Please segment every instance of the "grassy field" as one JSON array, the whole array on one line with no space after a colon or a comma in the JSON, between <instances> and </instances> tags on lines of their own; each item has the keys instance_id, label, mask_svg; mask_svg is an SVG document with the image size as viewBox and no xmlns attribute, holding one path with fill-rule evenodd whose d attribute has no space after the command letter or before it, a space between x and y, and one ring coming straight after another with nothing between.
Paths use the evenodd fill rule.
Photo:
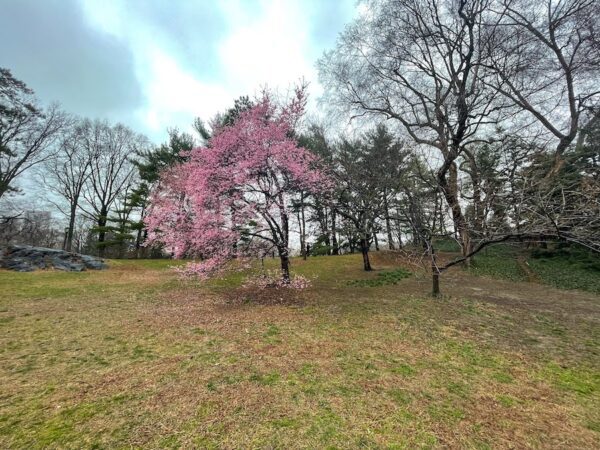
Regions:
<instances>
[{"instance_id":1,"label":"grassy field","mask_svg":"<svg viewBox=\"0 0 600 450\"><path fill-rule=\"evenodd\" d=\"M600 296L593 292L559 290L523 276L490 278L484 254L470 273L457 267L442 276L443 299L428 298L429 278L385 254L373 255L376 272L363 273L359 255L293 260L293 271L314 278L312 288L299 292L249 290L240 286L244 275L238 272L205 285L178 281L166 261L113 261L108 271L79 273L43 272L21 274L0 270L0 448L261 448L597 448L600 441Z\"/></svg>"}]
</instances>

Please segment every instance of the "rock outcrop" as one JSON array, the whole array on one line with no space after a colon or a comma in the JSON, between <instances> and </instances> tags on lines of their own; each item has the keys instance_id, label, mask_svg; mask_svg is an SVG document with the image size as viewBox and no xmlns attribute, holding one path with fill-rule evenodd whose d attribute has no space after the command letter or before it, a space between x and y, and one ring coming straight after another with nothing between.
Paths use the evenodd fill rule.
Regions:
<instances>
[{"instance_id":1,"label":"rock outcrop","mask_svg":"<svg viewBox=\"0 0 600 450\"><path fill-rule=\"evenodd\" d=\"M53 268L59 270L80 272L87 269L98 270L106 269L108 267L102 259L93 256L67 252L62 250L24 245L10 245L0 256L0 267L21 272L28 272L40 269L48 269Z\"/></svg>"}]
</instances>

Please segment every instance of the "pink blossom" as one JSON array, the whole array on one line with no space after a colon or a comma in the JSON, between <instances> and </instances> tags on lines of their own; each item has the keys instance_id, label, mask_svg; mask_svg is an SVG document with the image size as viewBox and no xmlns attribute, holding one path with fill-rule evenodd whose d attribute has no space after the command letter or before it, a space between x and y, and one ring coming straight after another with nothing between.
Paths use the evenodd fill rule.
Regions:
<instances>
[{"instance_id":1,"label":"pink blossom","mask_svg":"<svg viewBox=\"0 0 600 450\"><path fill-rule=\"evenodd\" d=\"M177 258L193 258L201 260L179 270L188 275L193 274L205 279L219 272L225 263L235 257L260 257L275 250L281 259L283 280L289 283L288 271L290 206L292 200L301 191L307 194L321 192L331 187L331 181L320 169L317 157L297 144L293 137L293 129L303 112L305 97L303 89L298 89L294 98L285 106L277 107L266 92L254 107L241 113L233 125L219 128L206 147L193 148L187 155L187 161L167 170L162 174L159 186L152 194L150 210L145 222L149 230L148 243L159 242Z\"/></svg>"}]
</instances>

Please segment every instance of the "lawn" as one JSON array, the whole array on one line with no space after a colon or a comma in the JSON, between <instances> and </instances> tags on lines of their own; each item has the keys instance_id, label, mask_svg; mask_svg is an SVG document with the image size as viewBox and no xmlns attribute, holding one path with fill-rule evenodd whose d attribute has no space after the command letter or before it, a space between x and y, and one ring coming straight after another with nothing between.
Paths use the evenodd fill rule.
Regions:
<instances>
[{"instance_id":1,"label":"lawn","mask_svg":"<svg viewBox=\"0 0 600 450\"><path fill-rule=\"evenodd\" d=\"M179 281L169 267L172 261L113 261L104 272L66 273L58 272L14 273L0 270L0 448L239 448L595 448L600 440L600 297L595 292L567 291L517 278L498 279L455 268L442 276L443 299L428 298L429 277L385 254L373 254L375 273L362 273L359 255L292 260L292 271L313 278L313 287L304 291L258 291L241 287L244 274L237 272L204 285Z\"/></svg>"}]
</instances>

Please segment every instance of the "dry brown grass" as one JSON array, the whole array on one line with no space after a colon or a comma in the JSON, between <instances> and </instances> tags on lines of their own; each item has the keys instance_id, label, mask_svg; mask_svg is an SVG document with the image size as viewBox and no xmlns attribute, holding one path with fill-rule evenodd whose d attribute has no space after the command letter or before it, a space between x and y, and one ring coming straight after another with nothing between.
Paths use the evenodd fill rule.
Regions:
<instances>
[{"instance_id":1,"label":"dry brown grass","mask_svg":"<svg viewBox=\"0 0 600 450\"><path fill-rule=\"evenodd\" d=\"M313 288L305 292L257 291L240 288L240 274L204 286L178 282L169 271L157 264L118 263L106 272L82 274L43 273L19 274L0 272L0 347L0 439L3 448L159 447L208 448L595 448L600 437L599 298L591 294L559 291L534 284L507 282L470 276L457 269L444 279L445 299L436 301L427 297L428 279L417 276L394 285L371 288L350 286L348 280L377 275L361 273L358 258L342 257L294 261L294 271L315 277ZM396 265L389 257L374 258L378 269Z\"/></svg>"}]
</instances>

